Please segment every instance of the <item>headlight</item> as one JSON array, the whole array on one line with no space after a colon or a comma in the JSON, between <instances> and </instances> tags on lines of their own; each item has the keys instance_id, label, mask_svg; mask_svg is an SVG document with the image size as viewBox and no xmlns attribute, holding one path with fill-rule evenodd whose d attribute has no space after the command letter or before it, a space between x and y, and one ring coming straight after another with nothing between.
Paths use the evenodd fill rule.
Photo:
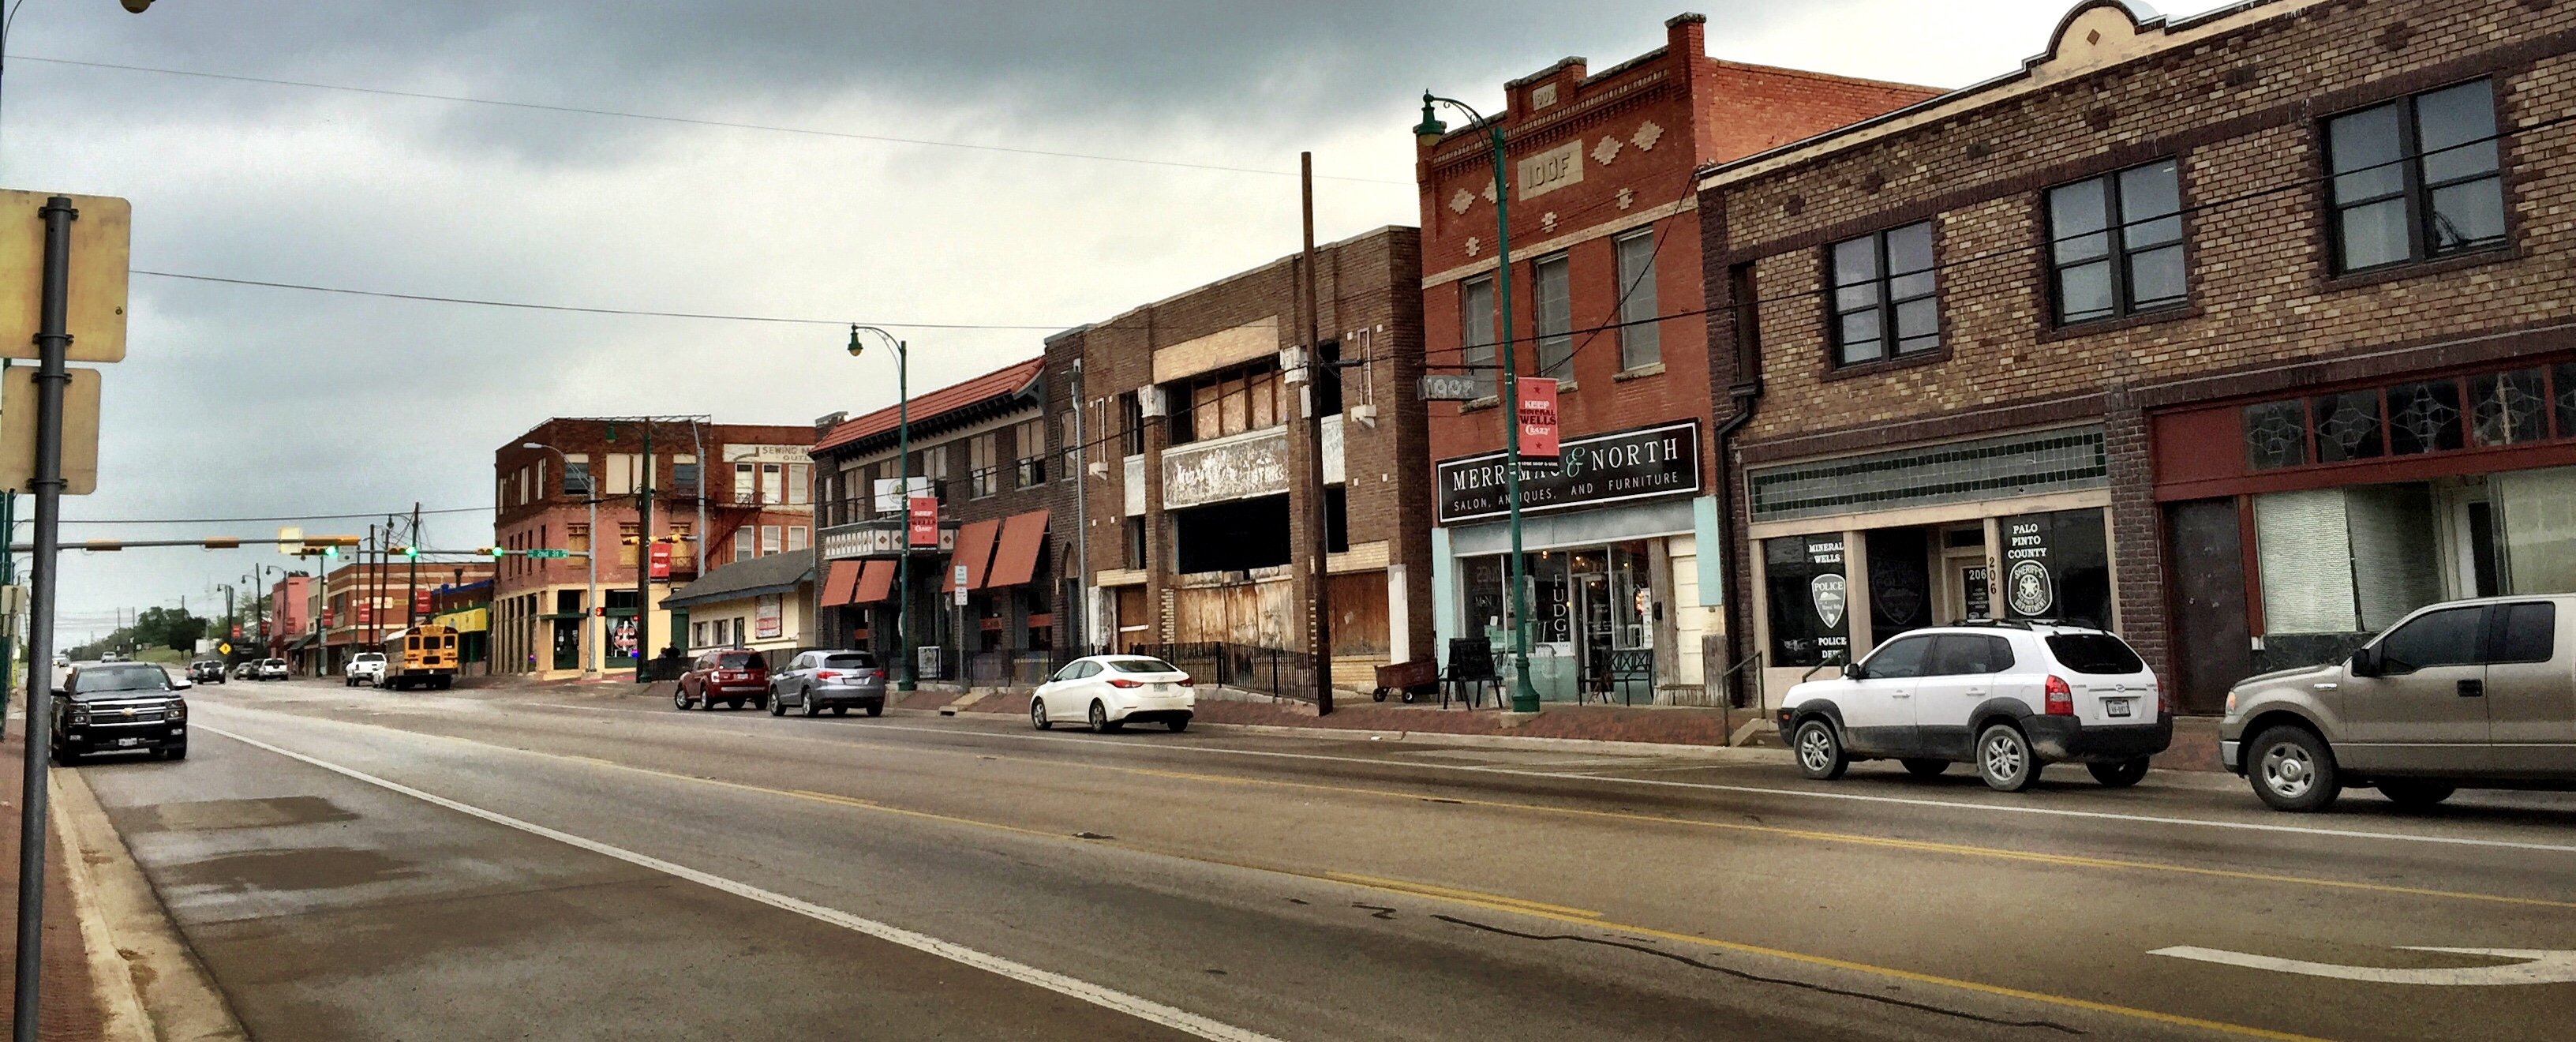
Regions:
<instances>
[{"instance_id":1,"label":"headlight","mask_svg":"<svg viewBox=\"0 0 2576 1042\"><path fill-rule=\"evenodd\" d=\"M2235 691L2231 690L2225 698L2224 709L2226 715L2233 716L2237 710L2237 696Z\"/></svg>"},{"instance_id":2,"label":"headlight","mask_svg":"<svg viewBox=\"0 0 2576 1042\"><path fill-rule=\"evenodd\" d=\"M184 703L174 703L167 709L167 718L171 720L184 720L186 716L186 708Z\"/></svg>"},{"instance_id":3,"label":"headlight","mask_svg":"<svg viewBox=\"0 0 2576 1042\"><path fill-rule=\"evenodd\" d=\"M86 725L89 719L87 712L75 712L70 714L68 720L70 724L75 726Z\"/></svg>"}]
</instances>

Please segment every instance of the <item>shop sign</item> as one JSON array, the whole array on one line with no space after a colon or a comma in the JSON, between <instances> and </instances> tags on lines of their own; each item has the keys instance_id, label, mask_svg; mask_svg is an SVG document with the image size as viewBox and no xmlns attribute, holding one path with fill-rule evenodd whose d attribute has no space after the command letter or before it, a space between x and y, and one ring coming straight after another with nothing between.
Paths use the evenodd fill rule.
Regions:
<instances>
[{"instance_id":1,"label":"shop sign","mask_svg":"<svg viewBox=\"0 0 2576 1042\"><path fill-rule=\"evenodd\" d=\"M1996 525L2002 542L2003 570L2000 595L2008 618L2051 618L2106 626L2111 620L2107 551L2100 509L2081 509L1999 518Z\"/></svg>"},{"instance_id":2,"label":"shop sign","mask_svg":"<svg viewBox=\"0 0 2576 1042\"><path fill-rule=\"evenodd\" d=\"M1847 581L1844 575L1836 573L1815 575L1810 582L1810 596L1816 612L1826 628L1839 627L1847 605Z\"/></svg>"},{"instance_id":3,"label":"shop sign","mask_svg":"<svg viewBox=\"0 0 2576 1042\"><path fill-rule=\"evenodd\" d=\"M907 533L905 546L917 548L937 546L939 542L938 503L934 496L914 494L907 498Z\"/></svg>"},{"instance_id":4,"label":"shop sign","mask_svg":"<svg viewBox=\"0 0 2576 1042\"><path fill-rule=\"evenodd\" d=\"M894 514L901 511L906 500L905 491L905 482L896 478L879 478L874 480L871 492L874 512L880 514ZM934 479L917 475L910 478L909 491L914 496L935 496Z\"/></svg>"},{"instance_id":5,"label":"shop sign","mask_svg":"<svg viewBox=\"0 0 2576 1042\"><path fill-rule=\"evenodd\" d=\"M1166 449L1162 457L1164 506L1168 509L1276 494L1286 491L1288 478L1287 428L1283 426L1248 436L1192 444Z\"/></svg>"},{"instance_id":6,"label":"shop sign","mask_svg":"<svg viewBox=\"0 0 2576 1042\"><path fill-rule=\"evenodd\" d=\"M721 449L723 461L731 463L752 462L806 463L811 461L807 447L796 445L770 444L724 444Z\"/></svg>"},{"instance_id":7,"label":"shop sign","mask_svg":"<svg viewBox=\"0 0 2576 1042\"><path fill-rule=\"evenodd\" d=\"M1580 508L1651 497L1700 492L1700 424L1693 420L1561 441L1560 452L1546 458L1523 457L1520 483L1523 513ZM1504 453L1494 452L1437 463L1438 521L1444 525L1508 514L1509 481Z\"/></svg>"},{"instance_id":8,"label":"shop sign","mask_svg":"<svg viewBox=\"0 0 2576 1042\"><path fill-rule=\"evenodd\" d=\"M754 637L767 639L780 637L783 629L783 601L781 595L766 595L756 598Z\"/></svg>"},{"instance_id":9,"label":"shop sign","mask_svg":"<svg viewBox=\"0 0 2576 1042\"><path fill-rule=\"evenodd\" d=\"M1478 374L1426 374L1418 379L1418 397L1425 401L1470 401L1491 396L1487 378Z\"/></svg>"},{"instance_id":10,"label":"shop sign","mask_svg":"<svg viewBox=\"0 0 2576 1042\"><path fill-rule=\"evenodd\" d=\"M1558 383L1554 378L1517 378L1519 451L1525 457L1557 457L1560 452L1558 421Z\"/></svg>"},{"instance_id":11,"label":"shop sign","mask_svg":"<svg viewBox=\"0 0 2576 1042\"><path fill-rule=\"evenodd\" d=\"M907 536L912 532L908 524L890 518L828 528L822 533L820 542L823 559L828 560L868 557L894 557L903 553ZM935 545L924 545L917 549L944 552L952 550L956 532L955 525L937 526L935 511L933 517L936 535Z\"/></svg>"},{"instance_id":12,"label":"shop sign","mask_svg":"<svg viewBox=\"0 0 2576 1042\"><path fill-rule=\"evenodd\" d=\"M671 544L657 541L651 544L648 557L649 578L658 579L667 579L671 576L672 558Z\"/></svg>"}]
</instances>

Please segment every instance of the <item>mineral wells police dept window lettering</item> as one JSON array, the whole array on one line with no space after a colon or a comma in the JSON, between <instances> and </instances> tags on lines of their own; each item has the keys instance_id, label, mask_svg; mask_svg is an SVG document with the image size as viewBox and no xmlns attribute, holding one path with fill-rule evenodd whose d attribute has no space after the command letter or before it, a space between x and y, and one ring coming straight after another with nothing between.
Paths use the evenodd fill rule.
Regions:
<instances>
[{"instance_id":1,"label":"mineral wells police dept window lettering","mask_svg":"<svg viewBox=\"0 0 2576 1042\"><path fill-rule=\"evenodd\" d=\"M1849 365L1933 351L1940 346L1931 223L1923 222L1838 243L1831 248L1830 270L1833 282L1833 333L1836 364Z\"/></svg>"},{"instance_id":2,"label":"mineral wells police dept window lettering","mask_svg":"<svg viewBox=\"0 0 2576 1042\"><path fill-rule=\"evenodd\" d=\"M2505 245L2506 232L2492 83L2483 79L2417 95L2334 118L2326 126L2333 215L2330 230L2337 272L2353 272Z\"/></svg>"},{"instance_id":3,"label":"mineral wells police dept window lettering","mask_svg":"<svg viewBox=\"0 0 2576 1042\"><path fill-rule=\"evenodd\" d=\"M2168 159L2056 188L2047 194L2058 323L2074 324L2178 305L2186 301L2184 254L2176 161Z\"/></svg>"},{"instance_id":4,"label":"mineral wells police dept window lettering","mask_svg":"<svg viewBox=\"0 0 2576 1042\"><path fill-rule=\"evenodd\" d=\"M1521 486L1523 513L1597 505L1639 498L1699 491L1699 425L1694 421L1563 441L1560 456L1550 459L1523 459ZM1509 481L1503 453L1489 453L1440 462L1435 468L1438 485L1438 518L1442 524L1508 514Z\"/></svg>"}]
</instances>

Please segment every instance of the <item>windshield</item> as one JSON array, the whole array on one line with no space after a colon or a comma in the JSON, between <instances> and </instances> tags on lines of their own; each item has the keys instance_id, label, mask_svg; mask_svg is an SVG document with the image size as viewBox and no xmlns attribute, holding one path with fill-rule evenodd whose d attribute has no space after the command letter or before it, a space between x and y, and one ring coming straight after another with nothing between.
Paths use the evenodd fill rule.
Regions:
<instances>
[{"instance_id":1,"label":"windshield","mask_svg":"<svg viewBox=\"0 0 2576 1042\"><path fill-rule=\"evenodd\" d=\"M169 676L157 666L141 665L125 668L98 668L83 670L74 678L74 699L85 699L99 695L124 692L154 692L171 690Z\"/></svg>"},{"instance_id":2,"label":"windshield","mask_svg":"<svg viewBox=\"0 0 2576 1042\"><path fill-rule=\"evenodd\" d=\"M2115 635L2098 634L2063 634L2048 636L2046 642L2052 653L2066 668L2079 673L2099 675L2118 675L2144 672L2146 667L2131 649Z\"/></svg>"},{"instance_id":3,"label":"windshield","mask_svg":"<svg viewBox=\"0 0 2576 1042\"><path fill-rule=\"evenodd\" d=\"M1106 664L1113 670L1129 673L1174 673L1181 672L1176 667L1159 659L1143 658L1121 658L1107 660Z\"/></svg>"},{"instance_id":4,"label":"windshield","mask_svg":"<svg viewBox=\"0 0 2576 1042\"><path fill-rule=\"evenodd\" d=\"M726 653L718 656L715 668L729 670L766 668L763 659L756 653Z\"/></svg>"},{"instance_id":5,"label":"windshield","mask_svg":"<svg viewBox=\"0 0 2576 1042\"><path fill-rule=\"evenodd\" d=\"M877 667L877 662L873 655L862 653L828 655L823 662L824 668L847 669L872 669Z\"/></svg>"}]
</instances>

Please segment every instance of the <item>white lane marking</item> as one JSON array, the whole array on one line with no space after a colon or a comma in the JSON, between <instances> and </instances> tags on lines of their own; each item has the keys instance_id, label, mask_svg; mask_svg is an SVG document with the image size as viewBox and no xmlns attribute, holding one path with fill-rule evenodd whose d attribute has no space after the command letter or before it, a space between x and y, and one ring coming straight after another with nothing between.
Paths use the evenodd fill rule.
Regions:
<instances>
[{"instance_id":1,"label":"white lane marking","mask_svg":"<svg viewBox=\"0 0 2576 1042\"><path fill-rule=\"evenodd\" d=\"M2176 946L2151 951L2147 954L2257 969L2372 983L2448 986L2526 985L2576 982L2576 951L2430 947L2402 947L2398 950L2482 956L2522 960L2518 962L2465 967L2396 968L2351 966L2290 959L2190 946Z\"/></svg>"},{"instance_id":2,"label":"white lane marking","mask_svg":"<svg viewBox=\"0 0 2576 1042\"><path fill-rule=\"evenodd\" d=\"M1199 1037L1228 1042L1278 1042L1273 1037L1220 1022L1119 991L1027 965L958 944L872 920L471 805L198 722L196 727L258 748L441 807L663 873L1045 989Z\"/></svg>"},{"instance_id":3,"label":"white lane marking","mask_svg":"<svg viewBox=\"0 0 2576 1042\"><path fill-rule=\"evenodd\" d=\"M1782 789L1770 787L1591 775L1574 775L1506 767L1386 760L1319 754L1223 748L1194 744L1165 742L1149 746L1070 735L1044 735L993 730L919 727L882 723L869 723L849 729L854 737L865 731L887 730L953 736L963 733L981 737L1046 742L1064 742L1126 748L1349 763L1380 767L1483 773L1557 780L1581 779L1633 785L1809 799L1875 803L1991 813L2018 814L2295 835L2337 839L2373 840L2576 854L2576 845L2353 830L1986 803L1971 803L1922 798ZM672 720L670 715L644 710L551 703L519 704L601 712L631 713ZM770 741L771 736L736 735Z\"/></svg>"}]
</instances>

